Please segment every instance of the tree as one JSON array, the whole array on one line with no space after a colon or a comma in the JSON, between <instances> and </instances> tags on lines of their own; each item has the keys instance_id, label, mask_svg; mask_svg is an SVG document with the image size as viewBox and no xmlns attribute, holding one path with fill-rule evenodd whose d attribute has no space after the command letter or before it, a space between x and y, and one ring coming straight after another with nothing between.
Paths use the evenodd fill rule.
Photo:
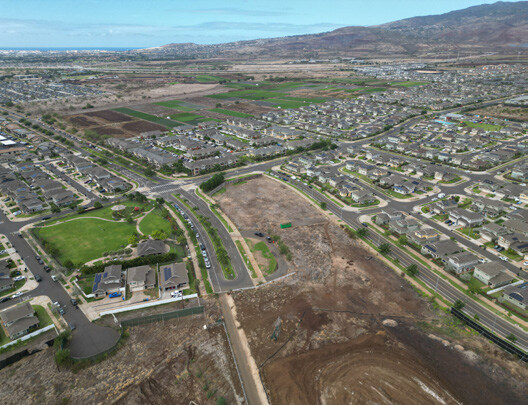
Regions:
<instances>
[{"instance_id":1,"label":"tree","mask_svg":"<svg viewBox=\"0 0 528 405\"><path fill-rule=\"evenodd\" d=\"M98 201L94 202L94 205L93 205L95 209L99 209L102 208L102 203Z\"/></svg>"},{"instance_id":2,"label":"tree","mask_svg":"<svg viewBox=\"0 0 528 405\"><path fill-rule=\"evenodd\" d=\"M361 228L357 230L356 233L358 237L363 238L367 236L368 234L368 230L365 228Z\"/></svg>"},{"instance_id":3,"label":"tree","mask_svg":"<svg viewBox=\"0 0 528 405\"><path fill-rule=\"evenodd\" d=\"M68 259L69 260L65 260L63 264L65 268L66 267L69 271L70 270L74 268L74 262L73 264L72 260Z\"/></svg>"},{"instance_id":4,"label":"tree","mask_svg":"<svg viewBox=\"0 0 528 405\"><path fill-rule=\"evenodd\" d=\"M61 211L59 207L55 204L54 203L50 203L50 208L52 213L59 213Z\"/></svg>"},{"instance_id":5,"label":"tree","mask_svg":"<svg viewBox=\"0 0 528 405\"><path fill-rule=\"evenodd\" d=\"M379 251L382 255L386 255L390 252L391 248L391 245L388 243L382 243L379 247Z\"/></svg>"},{"instance_id":6,"label":"tree","mask_svg":"<svg viewBox=\"0 0 528 405\"><path fill-rule=\"evenodd\" d=\"M517 339L515 335L512 333L510 334L506 337L506 338L512 342L515 343Z\"/></svg>"},{"instance_id":7,"label":"tree","mask_svg":"<svg viewBox=\"0 0 528 405\"><path fill-rule=\"evenodd\" d=\"M403 246L407 244L408 243L408 239L406 235L401 235L398 239L398 244L401 246Z\"/></svg>"},{"instance_id":8,"label":"tree","mask_svg":"<svg viewBox=\"0 0 528 405\"><path fill-rule=\"evenodd\" d=\"M326 210L327 208L327 203L325 202L321 202L320 205L321 209Z\"/></svg>"},{"instance_id":9,"label":"tree","mask_svg":"<svg viewBox=\"0 0 528 405\"><path fill-rule=\"evenodd\" d=\"M160 206L164 205L165 203L165 201L163 197L160 197L156 198L156 204Z\"/></svg>"},{"instance_id":10,"label":"tree","mask_svg":"<svg viewBox=\"0 0 528 405\"><path fill-rule=\"evenodd\" d=\"M417 265L415 264L410 264L406 269L407 273L412 277L416 277L419 273L419 270Z\"/></svg>"},{"instance_id":11,"label":"tree","mask_svg":"<svg viewBox=\"0 0 528 405\"><path fill-rule=\"evenodd\" d=\"M150 168L146 168L144 171L145 176L149 177L153 177L155 174L154 170L153 170Z\"/></svg>"},{"instance_id":12,"label":"tree","mask_svg":"<svg viewBox=\"0 0 528 405\"><path fill-rule=\"evenodd\" d=\"M79 206L77 210L78 215L79 214L81 214L85 211L84 207L80 206Z\"/></svg>"},{"instance_id":13,"label":"tree","mask_svg":"<svg viewBox=\"0 0 528 405\"><path fill-rule=\"evenodd\" d=\"M465 304L464 302L459 299L457 299L453 305L453 308L457 310L462 310L464 308Z\"/></svg>"}]
</instances>

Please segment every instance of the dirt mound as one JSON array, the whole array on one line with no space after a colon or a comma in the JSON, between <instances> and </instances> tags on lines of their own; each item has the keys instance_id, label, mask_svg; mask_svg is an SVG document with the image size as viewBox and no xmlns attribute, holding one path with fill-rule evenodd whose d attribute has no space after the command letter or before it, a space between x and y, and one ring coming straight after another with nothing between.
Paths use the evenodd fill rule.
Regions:
<instances>
[{"instance_id":1,"label":"dirt mound","mask_svg":"<svg viewBox=\"0 0 528 405\"><path fill-rule=\"evenodd\" d=\"M363 336L346 343L333 345L314 350L298 355L288 356L275 361L264 368L265 382L274 387L270 397L273 404L330 404L371 403L406 404L411 402L419 404L452 404L457 403L446 390L429 371L415 362L411 357L393 349L382 334Z\"/></svg>"}]
</instances>

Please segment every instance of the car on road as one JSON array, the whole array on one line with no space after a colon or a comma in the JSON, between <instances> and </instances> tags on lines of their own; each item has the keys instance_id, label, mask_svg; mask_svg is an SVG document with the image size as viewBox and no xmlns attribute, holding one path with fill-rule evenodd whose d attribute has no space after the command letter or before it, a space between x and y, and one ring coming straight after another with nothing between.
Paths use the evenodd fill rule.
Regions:
<instances>
[{"instance_id":1,"label":"car on road","mask_svg":"<svg viewBox=\"0 0 528 405\"><path fill-rule=\"evenodd\" d=\"M254 234L259 237L264 237L264 234L261 232L255 232Z\"/></svg>"},{"instance_id":2,"label":"car on road","mask_svg":"<svg viewBox=\"0 0 528 405\"><path fill-rule=\"evenodd\" d=\"M51 219L51 216L45 216L41 219L46 220Z\"/></svg>"},{"instance_id":3,"label":"car on road","mask_svg":"<svg viewBox=\"0 0 528 405\"><path fill-rule=\"evenodd\" d=\"M1 299L0 298L0 303L3 303L8 301L12 299L10 298L12 297L9 296L5 297Z\"/></svg>"},{"instance_id":4,"label":"car on road","mask_svg":"<svg viewBox=\"0 0 528 405\"><path fill-rule=\"evenodd\" d=\"M526 261L524 262L523 263L524 266L528 266L528 261Z\"/></svg>"},{"instance_id":5,"label":"car on road","mask_svg":"<svg viewBox=\"0 0 528 405\"><path fill-rule=\"evenodd\" d=\"M43 267L44 270L49 273L51 270L51 268L50 267L46 265L46 266Z\"/></svg>"},{"instance_id":6,"label":"car on road","mask_svg":"<svg viewBox=\"0 0 528 405\"><path fill-rule=\"evenodd\" d=\"M110 294L109 293L109 298L113 298L120 297L123 295L119 292L115 292Z\"/></svg>"},{"instance_id":7,"label":"car on road","mask_svg":"<svg viewBox=\"0 0 528 405\"><path fill-rule=\"evenodd\" d=\"M38 255L36 255L35 258L37 261L41 260L40 256Z\"/></svg>"},{"instance_id":8,"label":"car on road","mask_svg":"<svg viewBox=\"0 0 528 405\"><path fill-rule=\"evenodd\" d=\"M71 331L72 331L76 329L76 325L74 323L70 323L69 326Z\"/></svg>"},{"instance_id":9,"label":"car on road","mask_svg":"<svg viewBox=\"0 0 528 405\"><path fill-rule=\"evenodd\" d=\"M78 304L77 300L72 298L70 301L73 306L76 307L78 306Z\"/></svg>"},{"instance_id":10,"label":"car on road","mask_svg":"<svg viewBox=\"0 0 528 405\"><path fill-rule=\"evenodd\" d=\"M37 282L41 282L42 281L42 277L41 276L37 274L37 275L34 276L34 277Z\"/></svg>"},{"instance_id":11,"label":"car on road","mask_svg":"<svg viewBox=\"0 0 528 405\"><path fill-rule=\"evenodd\" d=\"M10 297L14 299L19 297L23 295L25 293L21 292L18 292L14 294Z\"/></svg>"},{"instance_id":12,"label":"car on road","mask_svg":"<svg viewBox=\"0 0 528 405\"><path fill-rule=\"evenodd\" d=\"M510 260L506 257L501 255L500 257L499 255L500 260L502 260L507 262Z\"/></svg>"},{"instance_id":13,"label":"car on road","mask_svg":"<svg viewBox=\"0 0 528 405\"><path fill-rule=\"evenodd\" d=\"M271 237L267 236L266 239L267 241L271 243L272 241Z\"/></svg>"}]
</instances>

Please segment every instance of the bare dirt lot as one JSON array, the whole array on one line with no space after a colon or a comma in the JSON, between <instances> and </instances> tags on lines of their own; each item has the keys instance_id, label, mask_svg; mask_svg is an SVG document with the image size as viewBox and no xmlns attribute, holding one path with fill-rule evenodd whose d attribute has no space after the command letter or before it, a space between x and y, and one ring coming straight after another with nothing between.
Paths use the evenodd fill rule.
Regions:
<instances>
[{"instance_id":1,"label":"bare dirt lot","mask_svg":"<svg viewBox=\"0 0 528 405\"><path fill-rule=\"evenodd\" d=\"M192 401L198 404L214 404L222 397L230 404L240 403L244 398L222 325L206 330L201 329L206 320L200 316L196 318L185 318L129 328L129 336L125 344L115 355L104 361L75 373L69 370L57 370L53 357L55 349L48 349L0 370L2 382L2 404L100 404L104 403L131 404L188 404Z\"/></svg>"},{"instance_id":2,"label":"bare dirt lot","mask_svg":"<svg viewBox=\"0 0 528 405\"><path fill-rule=\"evenodd\" d=\"M112 123L121 122L126 122L131 121L134 119L122 113L110 110L104 110L100 111L89 112L84 115L91 117L96 117L101 119L104 121Z\"/></svg>"},{"instance_id":3,"label":"bare dirt lot","mask_svg":"<svg viewBox=\"0 0 528 405\"><path fill-rule=\"evenodd\" d=\"M528 108L517 107L511 106L498 105L496 106L492 106L474 111L473 113L484 116L491 116L501 118L517 120L521 120L523 121L528 120Z\"/></svg>"},{"instance_id":4,"label":"bare dirt lot","mask_svg":"<svg viewBox=\"0 0 528 405\"><path fill-rule=\"evenodd\" d=\"M351 240L339 225L286 186L273 180L262 177L237 186L231 186L217 198L221 208L235 223L239 229L258 229L280 236L292 253L291 268L297 273L284 282L234 294L238 317L247 337L272 404L413 403L420 404L483 403L509 403L522 400L522 394L526 389L527 370L495 347L483 340L423 299L399 276L376 259L356 241ZM281 325L279 339L275 341L270 339L278 318ZM293 228L280 229L279 223L292 222Z\"/></svg>"}]
</instances>

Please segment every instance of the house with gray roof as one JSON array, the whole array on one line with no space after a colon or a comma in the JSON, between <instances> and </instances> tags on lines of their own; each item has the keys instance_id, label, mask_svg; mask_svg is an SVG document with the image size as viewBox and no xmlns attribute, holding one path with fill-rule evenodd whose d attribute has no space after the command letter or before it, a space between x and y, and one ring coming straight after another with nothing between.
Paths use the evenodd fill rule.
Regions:
<instances>
[{"instance_id":1,"label":"house with gray roof","mask_svg":"<svg viewBox=\"0 0 528 405\"><path fill-rule=\"evenodd\" d=\"M181 289L185 289L189 287L189 279L187 269L185 263L181 262L182 263L174 263L167 265L160 266L159 273L159 282L161 291L167 291Z\"/></svg>"},{"instance_id":2,"label":"house with gray roof","mask_svg":"<svg viewBox=\"0 0 528 405\"><path fill-rule=\"evenodd\" d=\"M518 285L507 287L502 291L502 296L498 299L502 302L505 302L513 305L525 311L528 307L528 282L523 283Z\"/></svg>"},{"instance_id":3,"label":"house with gray roof","mask_svg":"<svg viewBox=\"0 0 528 405\"><path fill-rule=\"evenodd\" d=\"M513 281L513 277L507 274L507 269L502 263L498 262L489 262L485 263L481 263L476 266L473 273L473 277L485 284L495 288L511 283Z\"/></svg>"},{"instance_id":4,"label":"house with gray roof","mask_svg":"<svg viewBox=\"0 0 528 405\"><path fill-rule=\"evenodd\" d=\"M0 312L0 319L4 328L9 338L13 340L17 339L29 333L30 329L37 327L39 323L38 319L35 315L35 311L29 302L27 300L26 302L12 306Z\"/></svg>"},{"instance_id":5,"label":"house with gray roof","mask_svg":"<svg viewBox=\"0 0 528 405\"><path fill-rule=\"evenodd\" d=\"M156 281L156 275L154 270L148 265L141 266L133 267L127 269L127 283L129 286L131 291L141 291L145 289L150 289L155 287Z\"/></svg>"},{"instance_id":6,"label":"house with gray roof","mask_svg":"<svg viewBox=\"0 0 528 405\"><path fill-rule=\"evenodd\" d=\"M119 292L123 290L122 275L122 265L109 265L111 266L106 266L103 272L95 274L93 287L92 292L96 298L103 297L107 295L115 292Z\"/></svg>"}]
</instances>

